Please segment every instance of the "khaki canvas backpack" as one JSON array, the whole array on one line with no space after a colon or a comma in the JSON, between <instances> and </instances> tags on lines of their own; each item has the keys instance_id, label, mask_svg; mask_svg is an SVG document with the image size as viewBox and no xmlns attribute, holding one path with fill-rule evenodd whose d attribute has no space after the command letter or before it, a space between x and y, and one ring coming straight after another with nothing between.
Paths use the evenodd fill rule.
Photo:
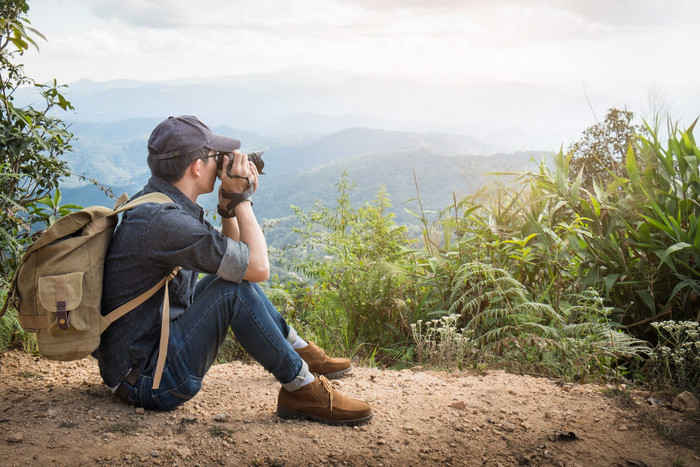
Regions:
<instances>
[{"instance_id":1,"label":"khaki canvas backpack","mask_svg":"<svg viewBox=\"0 0 700 467\"><path fill-rule=\"evenodd\" d=\"M153 388L158 389L167 350L169 323L168 283L179 272L177 268L146 292L104 316L100 312L103 280L104 262L108 247L118 220L118 214L145 203L172 203L171 199L163 193L149 193L125 204L128 199L125 193L117 202L114 209L101 206L92 206L65 216L54 223L29 247L14 275L5 305L0 313L1 317L9 304L18 311L18 320L25 331L36 333L39 353L49 359L65 361L80 359L89 356L99 345L101 335L110 324L148 299L161 288L165 287L160 347Z\"/></svg>"}]
</instances>

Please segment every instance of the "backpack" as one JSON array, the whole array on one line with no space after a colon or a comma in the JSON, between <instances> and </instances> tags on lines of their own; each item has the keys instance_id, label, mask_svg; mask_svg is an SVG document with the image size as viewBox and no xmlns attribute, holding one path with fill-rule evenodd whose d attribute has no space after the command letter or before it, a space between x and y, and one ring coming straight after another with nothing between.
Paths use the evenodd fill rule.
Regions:
<instances>
[{"instance_id":1,"label":"backpack","mask_svg":"<svg viewBox=\"0 0 700 467\"><path fill-rule=\"evenodd\" d=\"M24 331L36 333L39 353L48 359L64 361L76 360L86 357L99 347L101 335L111 323L135 308L165 286L160 348L153 388L158 389L167 350L169 319L168 284L179 271L179 266L149 290L119 307L105 316L100 313L105 258L110 241L118 221L118 214L145 203L172 203L171 199L165 194L156 192L144 195L130 202L125 194L117 200L114 210L101 206L93 206L66 215L45 230L28 249L14 275L0 317L4 314L9 304L18 311L18 320Z\"/></svg>"}]
</instances>

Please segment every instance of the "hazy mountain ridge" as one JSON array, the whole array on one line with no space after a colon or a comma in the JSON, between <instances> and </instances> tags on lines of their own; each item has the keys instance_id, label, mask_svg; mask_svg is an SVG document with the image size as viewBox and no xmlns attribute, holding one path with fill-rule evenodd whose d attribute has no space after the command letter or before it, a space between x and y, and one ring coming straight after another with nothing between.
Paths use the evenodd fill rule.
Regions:
<instances>
[{"instance_id":1,"label":"hazy mountain ridge","mask_svg":"<svg viewBox=\"0 0 700 467\"><path fill-rule=\"evenodd\" d=\"M192 78L156 82L125 80L98 82L83 80L70 84L64 93L78 111L69 120L109 122L135 118L163 118L184 113L196 115L211 125L226 125L274 138L303 134L322 135L354 127L425 133L432 132L466 135L482 142L475 148L482 153L507 152L515 150L556 150L594 121L588 101L603 111L608 106L625 106L627 102L613 102L605 96L585 95L580 91L562 90L553 86L508 82L495 82L478 85L447 81L430 84L410 79L386 79L334 71L318 67L295 67L273 73L258 73L210 78ZM19 102L30 102L33 90L25 89L17 95Z\"/></svg>"},{"instance_id":2,"label":"hazy mountain ridge","mask_svg":"<svg viewBox=\"0 0 700 467\"><path fill-rule=\"evenodd\" d=\"M335 186L344 172L358 184L352 195L353 202L360 203L373 199L380 187L385 186L395 206L398 222L412 222L404 212L405 202L417 195L413 175L415 169L425 208L431 210L442 209L451 203L453 191L460 197L475 191L486 182L485 172L510 170L521 171L527 167L530 154L522 153L488 156L470 154L475 140L459 135L444 135L433 133L418 133L352 128L314 138L307 138L295 144L280 144L278 140L226 127L214 127L214 131L241 137L244 149L265 149L265 174L261 181L261 188L255 196L256 210L263 219L290 216L292 203L308 210L318 200L331 204L337 195ZM116 195L126 192L132 195L145 184L150 175L146 162L146 141L157 119L136 119L112 123L76 123L71 128L76 134L75 150L68 155L69 164L74 171L95 179L111 187ZM64 201L83 205L100 204L108 205L112 202L98 188L83 181L73 180L64 184ZM215 194L202 198L202 206L213 205Z\"/></svg>"}]
</instances>

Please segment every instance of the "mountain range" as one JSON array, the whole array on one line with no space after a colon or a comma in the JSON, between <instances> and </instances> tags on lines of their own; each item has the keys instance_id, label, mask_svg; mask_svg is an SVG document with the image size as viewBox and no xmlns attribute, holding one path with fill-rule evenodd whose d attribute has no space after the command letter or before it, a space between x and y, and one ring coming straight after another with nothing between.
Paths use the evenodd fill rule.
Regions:
<instances>
[{"instance_id":1,"label":"mountain range","mask_svg":"<svg viewBox=\"0 0 700 467\"><path fill-rule=\"evenodd\" d=\"M577 126L577 135L585 126L581 113L571 112L580 96L555 89L515 83L495 83L477 86L445 81L441 86L409 80L388 80L318 68L297 67L275 73L259 73L213 78L193 78L159 82L118 80L101 82L83 80L69 85L64 91L76 110L58 117L70 123L74 150L65 156L73 172L112 188L114 194L137 192L148 179L146 140L154 126L169 115L194 114L209 124L214 132L240 138L244 151L265 150L266 172L255 200L258 215L269 220L291 215L291 204L307 209L317 202L331 203L336 197L336 185L344 172L356 185L352 197L353 203L369 202L384 185L394 204L398 223L416 221L404 209L419 210L414 200L419 192L425 209L435 211L443 209L459 197L475 192L489 180L488 172L523 171L547 154L568 144L566 127ZM84 205L112 203L99 188L76 175L63 183L64 201ZM19 104L32 102L32 90L26 87L14 96ZM203 198L203 204L213 204L213 199Z\"/></svg>"},{"instance_id":2,"label":"mountain range","mask_svg":"<svg viewBox=\"0 0 700 467\"><path fill-rule=\"evenodd\" d=\"M99 82L83 80L72 83L63 91L77 110L63 119L78 122L105 123L144 118L163 119L170 115L194 114L212 126L228 126L277 139L293 140L311 135L317 137L355 127L393 131L446 134L467 136L473 139L472 149L479 154L525 150L556 150L572 141L581 131L595 122L594 107L601 116L608 107L637 104L612 100L606 96L586 93L579 89L566 90L552 86L503 81L476 85L452 81L447 77L437 85L410 79L385 79L336 71L318 67L294 67L273 73L256 73L210 78L194 78L155 82L122 80ZM16 95L19 103L32 101L32 91L27 88Z\"/></svg>"},{"instance_id":3,"label":"mountain range","mask_svg":"<svg viewBox=\"0 0 700 467\"><path fill-rule=\"evenodd\" d=\"M265 174L261 178L260 188L255 195L256 210L262 218L278 218L291 215L291 204L307 209L317 202L331 203L336 197L335 187L344 172L356 185L351 198L355 203L370 201L383 185L396 206L393 210L400 222L411 222L403 207L417 211L417 205L405 206L405 202L416 197L418 187L425 209L436 211L444 208L452 202L454 192L459 197L475 192L487 181L486 172L523 171L531 164L533 156L526 152L485 156L473 154L474 140L466 136L350 128L315 138L307 137L295 142L284 142L228 127L213 127L214 132L239 136L244 142L243 151L264 150ZM133 194L145 184L150 173L145 162L147 138L157 119L131 119L112 123L74 123L71 127L77 138L73 143L74 149L65 156L74 173L97 180L118 195L122 192ZM112 202L97 187L77 177L64 182L63 195L66 202L83 205L106 204ZM202 206L213 206L214 200L213 195L202 198Z\"/></svg>"}]
</instances>

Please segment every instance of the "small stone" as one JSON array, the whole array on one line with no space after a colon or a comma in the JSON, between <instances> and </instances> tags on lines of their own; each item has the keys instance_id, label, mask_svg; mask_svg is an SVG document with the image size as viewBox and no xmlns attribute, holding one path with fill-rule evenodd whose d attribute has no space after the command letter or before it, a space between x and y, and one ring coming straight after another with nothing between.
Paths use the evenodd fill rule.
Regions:
<instances>
[{"instance_id":1,"label":"small stone","mask_svg":"<svg viewBox=\"0 0 700 467\"><path fill-rule=\"evenodd\" d=\"M515 426L514 424L507 421L504 421L502 424L503 431L504 430L508 432L512 432L515 430Z\"/></svg>"},{"instance_id":2,"label":"small stone","mask_svg":"<svg viewBox=\"0 0 700 467\"><path fill-rule=\"evenodd\" d=\"M562 387L562 391L563 390L566 392L570 392L572 390L572 386L567 384Z\"/></svg>"},{"instance_id":3,"label":"small stone","mask_svg":"<svg viewBox=\"0 0 700 467\"><path fill-rule=\"evenodd\" d=\"M156 458L160 456L160 452L156 450L154 450L150 452L151 457L152 457Z\"/></svg>"},{"instance_id":4,"label":"small stone","mask_svg":"<svg viewBox=\"0 0 700 467\"><path fill-rule=\"evenodd\" d=\"M700 403L690 392L686 391L677 395L674 400L672 404L672 408L679 411L690 412L700 409Z\"/></svg>"},{"instance_id":5,"label":"small stone","mask_svg":"<svg viewBox=\"0 0 700 467\"><path fill-rule=\"evenodd\" d=\"M461 401L457 402L455 402L451 404L450 403L450 407L458 410L462 410L466 411L467 409L465 402Z\"/></svg>"},{"instance_id":6,"label":"small stone","mask_svg":"<svg viewBox=\"0 0 700 467\"><path fill-rule=\"evenodd\" d=\"M142 407L138 407L135 409L135 413L140 415L145 414L145 409Z\"/></svg>"},{"instance_id":7,"label":"small stone","mask_svg":"<svg viewBox=\"0 0 700 467\"><path fill-rule=\"evenodd\" d=\"M190 449L183 446L179 446L175 448L175 452L176 452L178 456L182 457L184 459L191 456L192 455L192 451Z\"/></svg>"},{"instance_id":8,"label":"small stone","mask_svg":"<svg viewBox=\"0 0 700 467\"><path fill-rule=\"evenodd\" d=\"M6 442L9 444L18 444L23 442L23 437L21 433L13 433L15 434L11 434L6 438Z\"/></svg>"},{"instance_id":9,"label":"small stone","mask_svg":"<svg viewBox=\"0 0 700 467\"><path fill-rule=\"evenodd\" d=\"M213 417L214 421L221 422L228 422L229 420L229 414L228 416L227 412L222 412L217 414Z\"/></svg>"}]
</instances>

